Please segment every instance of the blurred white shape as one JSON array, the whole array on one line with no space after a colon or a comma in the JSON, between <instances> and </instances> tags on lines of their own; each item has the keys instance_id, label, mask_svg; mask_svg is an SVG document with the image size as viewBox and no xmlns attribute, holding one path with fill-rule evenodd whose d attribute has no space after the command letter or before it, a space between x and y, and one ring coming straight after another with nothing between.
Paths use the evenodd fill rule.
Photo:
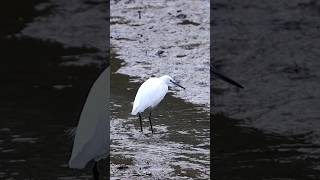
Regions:
<instances>
[{"instance_id":1,"label":"blurred white shape","mask_svg":"<svg viewBox=\"0 0 320 180\"><path fill-rule=\"evenodd\" d=\"M110 138L109 137L109 112L108 103L110 92L109 93L110 79L110 67L108 67L98 78L94 83L90 90L85 103L82 111L80 117L75 134L74 142L71 157L69 161L69 167L74 168L81 169L85 167L87 163L91 160L97 161L105 157L109 151Z\"/></svg>"}]
</instances>

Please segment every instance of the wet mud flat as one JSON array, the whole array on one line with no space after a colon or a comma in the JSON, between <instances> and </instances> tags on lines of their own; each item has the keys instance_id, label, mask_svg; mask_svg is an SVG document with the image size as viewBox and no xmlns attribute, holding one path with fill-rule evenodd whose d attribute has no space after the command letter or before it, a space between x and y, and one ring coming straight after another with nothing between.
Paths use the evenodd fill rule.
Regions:
<instances>
[{"instance_id":1,"label":"wet mud flat","mask_svg":"<svg viewBox=\"0 0 320 180\"><path fill-rule=\"evenodd\" d=\"M258 129L241 125L244 121L235 119L231 119L221 114L212 115L213 124L211 125L215 135L212 141L213 141L215 152L211 157L211 161L214 165L212 170L213 178L227 180L232 179L236 180L249 179L296 179L315 180L320 178L320 173L319 164L320 160L319 145L311 144L305 141L304 134L299 135L285 136L274 133L266 133Z\"/></svg>"},{"instance_id":2,"label":"wet mud flat","mask_svg":"<svg viewBox=\"0 0 320 180\"><path fill-rule=\"evenodd\" d=\"M216 45L213 49L214 66L216 70L240 82L246 88L242 89L236 89L213 77L211 87L213 108L211 113L215 115L222 113L224 118L213 119L214 125L224 122L228 123L232 119L229 129L239 128L239 133L242 133L242 137L254 138L251 142L247 144L241 136L228 131L222 133L221 139L230 139L235 142L243 142L229 151L227 145L219 142L217 137L216 148L225 148L223 152L224 157L220 162L228 167L225 171L233 169L234 173L246 178L251 177L278 178L301 179L318 179L319 169L319 123L320 117L319 110L320 106L319 101L319 49L320 40L319 27L319 3L315 1L306 1L294 0L292 1L215 1L212 5L213 19L212 23L213 35ZM218 172L225 172L217 166L216 174L223 176ZM223 163L223 159L231 161L235 165ZM237 164L236 162L243 162L243 166L250 165L246 169L242 167L242 163ZM255 139L255 134L259 134L260 139ZM270 174L262 169L271 169ZM220 129L214 126L218 134Z\"/></svg>"},{"instance_id":3,"label":"wet mud flat","mask_svg":"<svg viewBox=\"0 0 320 180\"><path fill-rule=\"evenodd\" d=\"M72 140L65 131L76 126L82 107L89 89L94 81L107 65L104 55L98 48L81 44L69 44L50 36L53 32L41 23L50 23L63 26L63 24L51 21L51 18L58 16L57 6L50 1L37 1L19 2L11 1L2 5L2 13L9 13L0 17L5 28L1 33L0 46L2 50L0 68L2 86L0 95L1 101L0 109L1 113L0 142L0 179L92 179L90 163L87 169L79 171L70 169L67 164L70 157L72 145ZM70 29L58 32L61 38L63 33L75 32ZM24 31L31 28L34 32Z\"/></svg>"},{"instance_id":4,"label":"wet mud flat","mask_svg":"<svg viewBox=\"0 0 320 180\"><path fill-rule=\"evenodd\" d=\"M188 179L192 178L199 179L208 179L210 174L210 136L210 128L209 113L203 110L203 107L188 103L172 96L172 92L166 95L163 101L153 112L152 122L153 124L154 134L151 133L148 118L147 120L148 113L143 113L143 133L140 132L140 128L139 121L136 116L130 115L135 94L140 84L135 82L137 77L130 77L116 72L121 66L121 62L118 58L111 61L112 72L111 79L111 119L110 125L111 136L111 149L110 153L111 167L111 179Z\"/></svg>"},{"instance_id":5,"label":"wet mud flat","mask_svg":"<svg viewBox=\"0 0 320 180\"><path fill-rule=\"evenodd\" d=\"M111 133L111 179L208 179L210 175L210 157L209 150L210 146L209 95L209 1L200 1L195 7L192 1L135 1L115 0L110 3L111 14L110 41L112 48L116 53L116 59L111 61L112 72L111 81L111 102L112 106ZM143 133L140 132L139 120L134 116L130 115L135 94L143 81L153 76L160 76L165 74L170 75L186 88L186 91L179 90L169 93L153 113L153 125L155 133L151 135L148 119L148 112L143 113Z\"/></svg>"},{"instance_id":6,"label":"wet mud flat","mask_svg":"<svg viewBox=\"0 0 320 180\"><path fill-rule=\"evenodd\" d=\"M110 43L120 57L126 63L118 71L123 74L138 78L135 80L141 82L152 76L158 77L167 74L186 86L190 90L178 92L174 96L179 97L189 102L200 104L209 109L210 60L209 56L210 39L209 41L210 31L209 19L210 11L210 4L208 0L195 1L191 0L153 1L133 0L112 0L110 3L110 25Z\"/></svg>"},{"instance_id":7,"label":"wet mud flat","mask_svg":"<svg viewBox=\"0 0 320 180\"><path fill-rule=\"evenodd\" d=\"M238 3L231 1L216 1L212 7L214 21L212 26L214 38L217 44L213 49L215 54L214 65L216 69L240 82L246 88L240 90L229 86L213 78L212 88L219 92L213 95L214 107L215 112L223 111L227 116L237 119L244 119L246 124L270 132L274 132L287 135L310 133L308 140L313 143L319 143L320 114L319 87L319 70L320 64L318 60L319 56L320 36L318 29L320 25L320 19L315 9L319 5L301 1L294 0L289 2L267 1L263 3L250 1Z\"/></svg>"}]
</instances>

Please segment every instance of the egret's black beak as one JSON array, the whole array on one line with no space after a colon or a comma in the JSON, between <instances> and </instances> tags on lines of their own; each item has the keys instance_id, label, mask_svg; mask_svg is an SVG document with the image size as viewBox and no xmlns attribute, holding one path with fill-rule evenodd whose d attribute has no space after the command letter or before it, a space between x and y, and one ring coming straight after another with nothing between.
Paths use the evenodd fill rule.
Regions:
<instances>
[{"instance_id":1,"label":"egret's black beak","mask_svg":"<svg viewBox=\"0 0 320 180\"><path fill-rule=\"evenodd\" d=\"M186 89L184 87L175 82L170 80L171 82L177 86L179 86L181 88Z\"/></svg>"},{"instance_id":2,"label":"egret's black beak","mask_svg":"<svg viewBox=\"0 0 320 180\"><path fill-rule=\"evenodd\" d=\"M221 79L227 82L240 88L245 88L243 86L231 79L227 77L222 75L222 74L212 71L213 73L214 74Z\"/></svg>"}]
</instances>

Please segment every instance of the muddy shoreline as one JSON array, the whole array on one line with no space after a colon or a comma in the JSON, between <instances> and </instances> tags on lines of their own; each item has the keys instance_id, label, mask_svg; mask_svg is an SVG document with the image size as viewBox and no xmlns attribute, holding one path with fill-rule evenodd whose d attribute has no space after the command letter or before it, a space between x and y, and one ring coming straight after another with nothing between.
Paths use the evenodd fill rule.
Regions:
<instances>
[{"instance_id":1,"label":"muddy shoreline","mask_svg":"<svg viewBox=\"0 0 320 180\"><path fill-rule=\"evenodd\" d=\"M130 115L133 100L140 83L135 82L135 79L140 77L130 77L117 72L123 61L118 59L114 59L111 64L112 70L111 80L112 84L111 89L111 102L112 106L111 113L111 153L111 179L156 179L179 178L187 178L208 179L210 170L210 159L209 152L210 144L209 113L203 110L203 107L186 102L178 98L173 97L174 91L168 94L158 107L154 110L153 124L155 133L151 134L149 124L146 118L146 113L142 113L143 119L144 133L140 132L139 122L136 117Z\"/></svg>"}]
</instances>

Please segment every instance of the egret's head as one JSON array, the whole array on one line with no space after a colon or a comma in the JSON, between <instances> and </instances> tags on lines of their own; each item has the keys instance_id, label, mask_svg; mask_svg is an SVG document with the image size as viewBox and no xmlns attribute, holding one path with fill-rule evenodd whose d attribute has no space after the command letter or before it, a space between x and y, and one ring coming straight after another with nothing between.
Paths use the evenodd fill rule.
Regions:
<instances>
[{"instance_id":1,"label":"egret's head","mask_svg":"<svg viewBox=\"0 0 320 180\"><path fill-rule=\"evenodd\" d=\"M174 79L167 75L163 75L165 76L161 76L160 79L161 79L169 86L178 86L184 89L185 89L185 88L177 83Z\"/></svg>"}]
</instances>

